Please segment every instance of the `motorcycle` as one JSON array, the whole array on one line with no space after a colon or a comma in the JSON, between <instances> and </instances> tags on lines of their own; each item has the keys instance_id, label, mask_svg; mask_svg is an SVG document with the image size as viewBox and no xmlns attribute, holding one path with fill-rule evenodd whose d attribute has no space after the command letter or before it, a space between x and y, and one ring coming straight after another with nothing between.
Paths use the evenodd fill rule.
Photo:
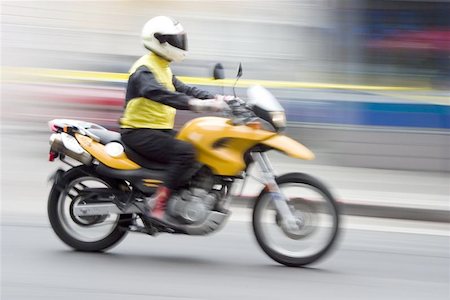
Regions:
<instances>
[{"instance_id":1,"label":"motorcycle","mask_svg":"<svg viewBox=\"0 0 450 300\"><path fill-rule=\"evenodd\" d=\"M196 148L197 162L192 168L188 182L183 188L173 193L167 204L165 225L141 217L144 204L152 195L163 181L165 173L165 165L146 159L125 145L121 140L120 133L108 130L97 124L77 120L57 119L48 122L51 129L49 160L53 161L58 158L69 166L68 170L58 169L53 176L53 182L48 201L48 216L54 232L68 246L81 251L104 251L119 243L131 231L155 236L162 233L193 235L207 235L220 229L228 220L232 209L231 202L239 183L244 187L247 178L254 178L264 185L253 205L252 225L256 240L264 252L274 260L287 266L303 266L314 262L327 253L336 240L339 226L338 208L333 196L323 183L308 174L292 173L276 176L266 151L276 150L292 157L307 160L314 159L314 154L300 143L282 134L286 124L285 111L273 95L261 86L255 86L248 89L248 100L234 99L228 102L230 108L224 116L212 116L195 118L185 124L179 132L176 138L192 144ZM251 165L257 165L261 172L255 175L248 171Z\"/></svg>"}]
</instances>

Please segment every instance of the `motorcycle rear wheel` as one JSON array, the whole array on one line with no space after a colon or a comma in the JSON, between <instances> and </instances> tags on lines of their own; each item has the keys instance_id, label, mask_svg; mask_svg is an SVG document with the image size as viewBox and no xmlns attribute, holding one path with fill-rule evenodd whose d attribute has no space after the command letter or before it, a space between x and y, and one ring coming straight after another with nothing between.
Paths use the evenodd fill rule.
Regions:
<instances>
[{"instance_id":1,"label":"motorcycle rear wheel","mask_svg":"<svg viewBox=\"0 0 450 300\"><path fill-rule=\"evenodd\" d=\"M114 183L88 174L92 173L85 166L81 166L70 169L66 172L58 179L59 183L53 185L49 195L47 211L50 223L57 236L67 245L79 251L97 252L106 250L119 243L127 235L127 230L118 225L126 221L130 217L125 215L107 216L75 217L72 210L75 201L82 201L77 194L80 188L85 188L88 182L93 183L97 182L96 186L101 185L108 187L112 187ZM93 234L95 230L100 231L99 228L105 231ZM101 228L102 224L107 227Z\"/></svg>"},{"instance_id":2,"label":"motorcycle rear wheel","mask_svg":"<svg viewBox=\"0 0 450 300\"><path fill-rule=\"evenodd\" d=\"M304 266L315 262L329 252L335 242L338 235L339 223L339 216L338 207L331 193L321 182L307 174L299 173L290 173L281 176L276 179L282 193L289 199L288 203L294 215L298 217L298 231L290 231L281 225L281 218L276 211L273 203L274 199L269 192L262 191L254 205L252 225L257 242L265 253L274 260L286 266L295 267Z\"/></svg>"}]
</instances>

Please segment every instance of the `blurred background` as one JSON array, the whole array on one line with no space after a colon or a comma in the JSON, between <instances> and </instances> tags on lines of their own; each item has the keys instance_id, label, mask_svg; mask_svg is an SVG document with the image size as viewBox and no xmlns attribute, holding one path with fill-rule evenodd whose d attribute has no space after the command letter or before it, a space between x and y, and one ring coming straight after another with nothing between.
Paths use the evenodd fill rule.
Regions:
<instances>
[{"instance_id":1,"label":"blurred background","mask_svg":"<svg viewBox=\"0 0 450 300\"><path fill-rule=\"evenodd\" d=\"M379 297L394 299L405 296L400 291L402 287L408 290L410 299L429 299L428 290L437 291L433 299L447 299L449 291L450 134L450 2L446 0L308 0L286 1L124 1L1 1L1 8L1 175L2 213L4 238L11 242L4 250L10 259L18 249L15 229L10 231L8 226L25 222L20 216L25 215L31 224L46 224L45 203L48 190L45 180L55 166L46 161L49 133L46 122L54 118L80 119L97 123L115 131L123 108L128 69L135 60L146 53L140 39L140 31L147 20L158 15L172 16L180 21L188 33L189 55L184 62L172 65L173 72L187 83L218 93L230 94L239 63L243 64L243 76L237 87L237 94L245 99L245 88L252 83L258 83L269 89L285 107L288 119L287 133L313 150L318 158L312 162L299 162L274 154L274 164L280 172L299 171L310 173L328 182L349 217L364 216L364 221L349 218L346 225L365 229L415 233L408 236L377 235L373 241L364 233L353 235L341 245L341 254L324 268L344 270L353 278L367 278L358 281L364 288L352 292L367 300L369 290L388 285L390 289ZM386 274L375 264L356 267L362 261L378 261L377 251L391 258L386 267L402 281L395 287L381 280ZM9 263L7 271L19 277L4 275L9 299L22 299L19 290L23 273L13 273L14 266ZM211 79L213 67L218 61L223 64L228 81L216 82ZM177 116L177 127L196 115L180 111ZM334 297L344 296L348 288L343 277L336 276L342 283ZM333 274L315 273L320 283L337 279ZM399 266L395 263L404 253L420 259L402 260ZM351 257L355 252L360 260L353 263ZM366 272L375 272L375 283ZM239 271L236 261L234 256L232 266ZM191 272L188 262L184 267L187 273ZM249 195L255 192L250 189L244 191ZM316 287L313 283L307 295ZM401 220L408 223L390 223Z\"/></svg>"},{"instance_id":2,"label":"blurred background","mask_svg":"<svg viewBox=\"0 0 450 300\"><path fill-rule=\"evenodd\" d=\"M228 79L234 78L240 61L244 67L243 86L246 80L254 80L270 89L281 100L287 111L293 134L322 154L318 156L325 163L344 165L442 171L450 171L447 130L450 126L449 108L450 54L449 1L418 1L372 0L358 1L305 0L298 1L2 1L2 27L3 121L16 123L34 122L39 129L49 119L60 117L90 120L115 129L122 109L128 69L137 58L147 52L141 45L140 32L145 21L155 15L170 15L180 20L188 32L190 52L187 61L173 65L175 75L188 77L186 83L196 82L195 77L210 78L214 64L221 61ZM203 87L219 94L223 91L219 84ZM186 119L186 113L180 113L177 125L181 126ZM245 88L237 93L245 98ZM232 93L228 86L223 92Z\"/></svg>"}]
</instances>

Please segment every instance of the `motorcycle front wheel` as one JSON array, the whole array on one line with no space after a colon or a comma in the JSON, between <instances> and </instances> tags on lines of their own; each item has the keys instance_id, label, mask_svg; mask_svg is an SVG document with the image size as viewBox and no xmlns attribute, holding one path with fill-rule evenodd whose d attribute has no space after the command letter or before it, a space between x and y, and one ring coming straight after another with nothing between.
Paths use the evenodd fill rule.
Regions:
<instances>
[{"instance_id":1,"label":"motorcycle front wheel","mask_svg":"<svg viewBox=\"0 0 450 300\"><path fill-rule=\"evenodd\" d=\"M298 173L291 173L278 177L276 180L283 195L288 199L287 203L296 220L295 228L285 226L280 215L276 211L273 201L281 201L270 193L266 191L262 191L254 205L252 224L256 239L263 251L274 260L286 266L297 267L313 263L330 251L337 238L339 226L339 216L337 204L329 190L318 180L306 174Z\"/></svg>"},{"instance_id":2,"label":"motorcycle front wheel","mask_svg":"<svg viewBox=\"0 0 450 300\"><path fill-rule=\"evenodd\" d=\"M121 227L129 216L123 215L104 215L83 217L81 216L76 216L73 209L75 204L82 205L85 200L82 195L82 191L87 188L110 188L115 184L96 176L84 166L80 166L71 169L61 175L50 191L47 210L50 223L57 236L67 245L77 250L94 252L106 250L120 242L126 236L127 231Z\"/></svg>"}]
</instances>

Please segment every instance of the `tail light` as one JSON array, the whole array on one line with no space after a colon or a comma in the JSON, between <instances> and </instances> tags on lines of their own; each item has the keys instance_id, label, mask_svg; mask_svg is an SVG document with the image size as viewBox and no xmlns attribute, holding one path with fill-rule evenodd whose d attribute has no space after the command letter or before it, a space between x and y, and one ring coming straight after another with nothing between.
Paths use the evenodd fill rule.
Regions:
<instances>
[{"instance_id":1,"label":"tail light","mask_svg":"<svg viewBox=\"0 0 450 300\"><path fill-rule=\"evenodd\" d=\"M58 153L53 151L50 151L49 154L49 161L52 162L58 157Z\"/></svg>"}]
</instances>

